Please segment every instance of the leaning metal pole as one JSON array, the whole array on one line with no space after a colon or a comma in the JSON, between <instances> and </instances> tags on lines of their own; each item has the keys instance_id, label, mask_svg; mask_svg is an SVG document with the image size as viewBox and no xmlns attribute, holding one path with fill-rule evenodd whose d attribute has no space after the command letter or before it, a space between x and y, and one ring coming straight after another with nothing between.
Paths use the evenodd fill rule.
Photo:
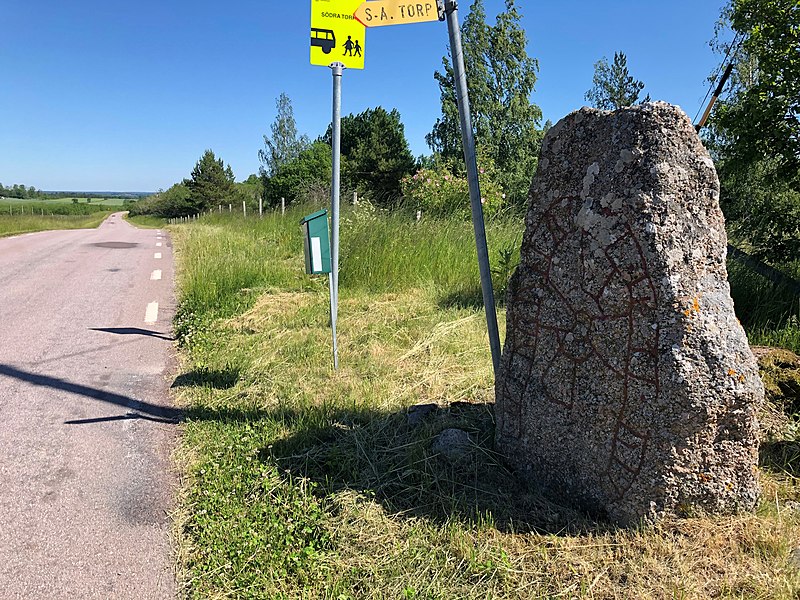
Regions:
<instances>
[{"instance_id":1,"label":"leaning metal pole","mask_svg":"<svg viewBox=\"0 0 800 600\"><path fill-rule=\"evenodd\" d=\"M446 19L448 27L461 129L465 162L467 171L472 214L484 304L494 371L496 377L500 366L501 350L486 236L479 184L474 135L472 127L460 29L457 10L457 1L449 0L445 4Z\"/></svg>"},{"instance_id":2,"label":"leaning metal pole","mask_svg":"<svg viewBox=\"0 0 800 600\"><path fill-rule=\"evenodd\" d=\"M330 65L332 70L333 82L332 131L332 176L331 199L331 273L329 278L331 301L331 320L334 362L334 370L338 369L337 320L338 314L339 228L340 186L341 119L341 87L344 65L339 62L335 62Z\"/></svg>"}]
</instances>

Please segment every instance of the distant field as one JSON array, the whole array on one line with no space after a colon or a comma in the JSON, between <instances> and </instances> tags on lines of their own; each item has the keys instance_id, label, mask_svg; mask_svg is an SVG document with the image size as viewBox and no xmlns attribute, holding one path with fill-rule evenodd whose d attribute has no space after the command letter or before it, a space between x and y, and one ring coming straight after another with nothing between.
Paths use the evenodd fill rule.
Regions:
<instances>
[{"instance_id":1,"label":"distant field","mask_svg":"<svg viewBox=\"0 0 800 600\"><path fill-rule=\"evenodd\" d=\"M50 200L42 201L10 199L0 199L0 237L47 230L89 228L97 227L109 214L120 206L104 204L99 199L90 203L82 202L75 203L61 199L57 201Z\"/></svg>"},{"instance_id":2,"label":"distant field","mask_svg":"<svg viewBox=\"0 0 800 600\"><path fill-rule=\"evenodd\" d=\"M96 228L112 211L99 211L88 214L54 215L27 214L10 216L0 209L0 237L50 230Z\"/></svg>"},{"instance_id":3,"label":"distant field","mask_svg":"<svg viewBox=\"0 0 800 600\"><path fill-rule=\"evenodd\" d=\"M107 206L121 207L125 200L121 198L89 198L77 196L76 197L58 198L34 199L0 198L0 205L5 204L19 205L60 204L72 204L75 199L80 204L93 204Z\"/></svg>"},{"instance_id":4,"label":"distant field","mask_svg":"<svg viewBox=\"0 0 800 600\"><path fill-rule=\"evenodd\" d=\"M72 201L67 202L63 200L57 201L21 201L14 199L0 199L0 215L7 216L25 216L33 214L41 216L56 215L85 215L116 210L121 208L121 206L110 205L99 202L88 203L84 202L73 203Z\"/></svg>"}]
</instances>

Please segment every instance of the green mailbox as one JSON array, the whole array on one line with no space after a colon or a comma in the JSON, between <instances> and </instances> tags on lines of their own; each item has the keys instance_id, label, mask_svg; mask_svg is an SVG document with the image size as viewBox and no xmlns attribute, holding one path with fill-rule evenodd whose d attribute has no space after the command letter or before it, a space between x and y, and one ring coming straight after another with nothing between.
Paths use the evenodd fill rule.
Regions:
<instances>
[{"instance_id":1,"label":"green mailbox","mask_svg":"<svg viewBox=\"0 0 800 600\"><path fill-rule=\"evenodd\" d=\"M320 274L331 273L331 261L329 237L328 210L321 210L303 218L300 223L304 234L305 267L307 274Z\"/></svg>"}]
</instances>

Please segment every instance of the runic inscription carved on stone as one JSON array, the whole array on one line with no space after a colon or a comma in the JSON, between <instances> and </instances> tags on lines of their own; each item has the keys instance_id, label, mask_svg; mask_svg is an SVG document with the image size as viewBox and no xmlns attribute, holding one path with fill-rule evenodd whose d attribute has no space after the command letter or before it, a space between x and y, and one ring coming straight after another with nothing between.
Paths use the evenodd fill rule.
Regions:
<instances>
[{"instance_id":1,"label":"runic inscription carved on stone","mask_svg":"<svg viewBox=\"0 0 800 600\"><path fill-rule=\"evenodd\" d=\"M508 301L507 337L497 387L497 447L518 470L551 492L565 496L588 510L625 524L685 511L726 512L753 508L758 496L756 410L764 395L755 360L733 311L725 266L726 236L719 204L719 185L712 162L683 111L661 102L612 112L582 109L561 120L546 136L531 196L519 267L511 282Z\"/></svg>"}]
</instances>

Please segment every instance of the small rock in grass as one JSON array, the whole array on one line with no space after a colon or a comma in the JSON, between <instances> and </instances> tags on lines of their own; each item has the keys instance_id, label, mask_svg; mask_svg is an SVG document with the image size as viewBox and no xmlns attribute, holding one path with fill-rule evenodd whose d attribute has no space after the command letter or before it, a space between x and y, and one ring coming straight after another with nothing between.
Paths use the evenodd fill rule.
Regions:
<instances>
[{"instance_id":1,"label":"small rock in grass","mask_svg":"<svg viewBox=\"0 0 800 600\"><path fill-rule=\"evenodd\" d=\"M800 512L800 502L793 501L789 500L788 500L783 504L786 508L795 512Z\"/></svg>"},{"instance_id":2,"label":"small rock in grass","mask_svg":"<svg viewBox=\"0 0 800 600\"><path fill-rule=\"evenodd\" d=\"M432 446L433 452L441 455L449 460L454 461L464 457L469 451L471 444L471 440L469 434L463 430L454 428L450 428L442 431L436 438Z\"/></svg>"},{"instance_id":3,"label":"small rock in grass","mask_svg":"<svg viewBox=\"0 0 800 600\"><path fill-rule=\"evenodd\" d=\"M800 548L794 548L789 554L789 565L796 570L800 571Z\"/></svg>"}]
</instances>

